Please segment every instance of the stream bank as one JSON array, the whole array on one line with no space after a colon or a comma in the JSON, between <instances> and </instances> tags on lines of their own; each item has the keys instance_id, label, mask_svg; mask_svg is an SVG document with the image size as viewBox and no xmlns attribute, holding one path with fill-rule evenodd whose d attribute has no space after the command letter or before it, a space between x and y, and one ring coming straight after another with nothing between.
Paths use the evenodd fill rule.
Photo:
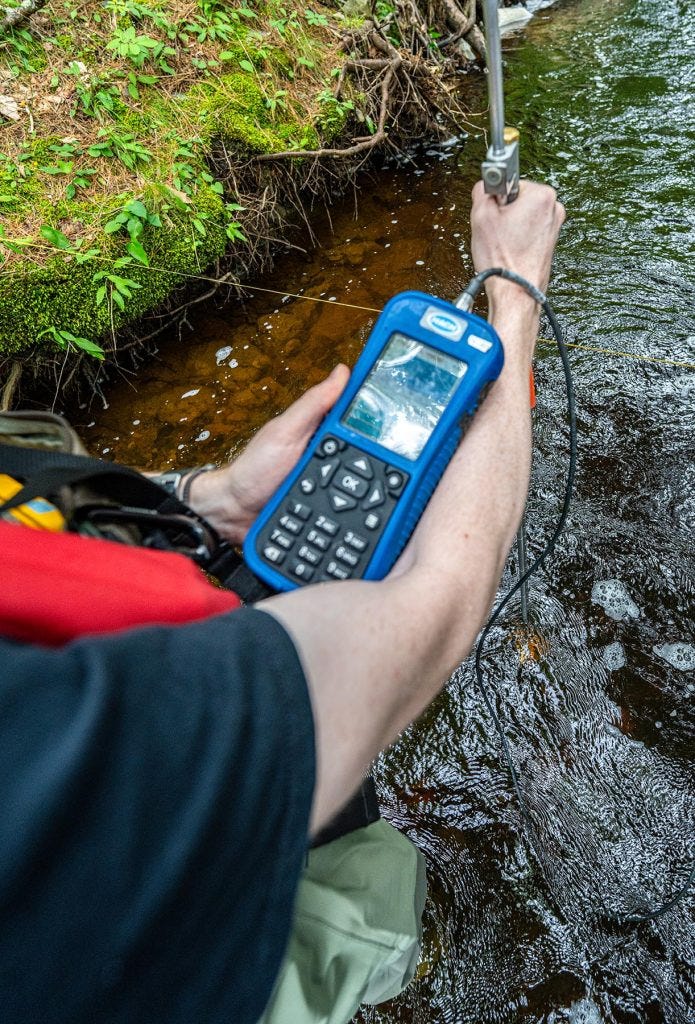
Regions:
<instances>
[{"instance_id":1,"label":"stream bank","mask_svg":"<svg viewBox=\"0 0 695 1024\"><path fill-rule=\"evenodd\" d=\"M207 293L230 298L238 285L266 268L279 247L290 246L297 222L310 225L315 205L327 205L354 183L356 171L374 156L397 151L416 139L461 134L468 119L460 84L484 49L475 0L440 0L423 8L388 3L300 6L275 0L231 8L220 0L175 4L159 0L86 0L72 10L53 9L43 0L9 7L0 28L0 116L5 144L0 159L0 374L5 408L21 399L21 376L53 376L57 390L85 373L95 386L104 376L99 363L122 364L130 352L142 359L145 344Z\"/></svg>"}]
</instances>

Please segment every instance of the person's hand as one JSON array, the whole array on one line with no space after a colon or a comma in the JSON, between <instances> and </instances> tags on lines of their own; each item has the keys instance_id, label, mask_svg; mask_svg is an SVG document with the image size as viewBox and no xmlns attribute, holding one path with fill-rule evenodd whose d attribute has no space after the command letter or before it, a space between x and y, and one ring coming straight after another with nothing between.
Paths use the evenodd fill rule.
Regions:
<instances>
[{"instance_id":1,"label":"person's hand","mask_svg":"<svg viewBox=\"0 0 695 1024\"><path fill-rule=\"evenodd\" d=\"M471 246L474 265L477 272L493 267L503 267L517 272L543 291L547 288L553 255L560 229L565 219L565 209L557 200L555 191L551 187L526 181L521 181L518 199L501 207L494 196L485 194L483 184L480 180L474 187L471 220L472 235ZM496 306L510 296L521 297L524 293L515 285L500 278L491 278L485 283L491 306Z\"/></svg>"},{"instance_id":2,"label":"person's hand","mask_svg":"<svg viewBox=\"0 0 695 1024\"><path fill-rule=\"evenodd\" d=\"M189 501L195 511L207 518L223 537L235 544L241 543L257 515L296 463L313 433L341 394L349 377L349 369L340 363L325 380L310 389L283 413L264 425L252 439L239 457L227 467L200 475L193 483Z\"/></svg>"}]
</instances>

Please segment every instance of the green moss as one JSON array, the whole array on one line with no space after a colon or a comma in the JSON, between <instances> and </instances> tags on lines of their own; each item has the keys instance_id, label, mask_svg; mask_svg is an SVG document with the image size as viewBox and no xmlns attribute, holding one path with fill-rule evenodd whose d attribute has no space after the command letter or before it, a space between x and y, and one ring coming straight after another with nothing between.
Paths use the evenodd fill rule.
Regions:
<instances>
[{"instance_id":1,"label":"green moss","mask_svg":"<svg viewBox=\"0 0 695 1024\"><path fill-rule=\"evenodd\" d=\"M46 224L65 231L72 239L81 225L82 249L94 247L100 255L80 264L74 256L55 250L43 265L37 265L38 254L28 248L26 261L0 274L0 354L30 349L43 329L54 327L97 341L158 306L189 275L198 276L226 252L228 215L225 200L205 177L209 153L218 140L246 155L296 148L317 148L320 137L336 137L348 116L325 111L318 126L313 123L291 82L309 73L296 60L301 55L324 68L325 86L330 87L330 71L337 58L326 50L325 37L302 22L302 31L289 32L282 47L275 45L258 6L259 20L236 25L228 39L195 45L209 63L218 61L214 74L194 70L198 80L183 94L169 94L170 80L139 86L139 100L115 98L115 109L102 122L78 109L79 132L66 120L64 135L81 138L76 154L60 156L50 149L62 139L39 134L27 145L24 178L9 159L0 165L0 211L8 237L16 237L23 222ZM104 56L111 23L61 23L50 58L63 88L74 88L75 78L64 71L71 61L82 60L106 88L117 85L122 92L132 66ZM97 306L98 273L114 269L114 261L127 257L128 233L124 230L106 236L104 226L132 198L142 199L148 211L160 214L162 227L147 226L140 239L150 260L150 269L132 260L116 273L139 283L124 311L106 301ZM131 188L114 195L114 170L122 180L122 164L117 157L91 156L86 151L102 127L108 135L131 137L151 155L149 162L139 160L131 174ZM31 78L32 67L45 66L44 47L37 41L28 44L33 59L19 68L22 77ZM70 199L66 193L76 174L85 169L97 171ZM137 30L170 43L152 21L136 23ZM49 175L40 167L57 166L59 159L72 162L70 173ZM283 15L281 5L273 0L265 6L268 18ZM276 101L279 88L287 89L287 109ZM198 7L195 20L215 19ZM181 46L178 60L188 60L188 48ZM97 12L101 6L98 0L85 0ZM241 61L253 63L254 72L241 68ZM150 0L150 5L166 10L166 3Z\"/></svg>"}]
</instances>

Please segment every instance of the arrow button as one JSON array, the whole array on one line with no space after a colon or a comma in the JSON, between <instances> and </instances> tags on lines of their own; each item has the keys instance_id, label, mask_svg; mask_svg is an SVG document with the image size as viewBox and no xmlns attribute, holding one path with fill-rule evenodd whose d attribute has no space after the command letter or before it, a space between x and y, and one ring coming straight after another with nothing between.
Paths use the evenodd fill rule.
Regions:
<instances>
[{"instance_id":1,"label":"arrow button","mask_svg":"<svg viewBox=\"0 0 695 1024\"><path fill-rule=\"evenodd\" d=\"M352 498L335 490L331 490L329 493L330 500L332 508L336 511L344 511L356 507L357 502Z\"/></svg>"},{"instance_id":2,"label":"arrow button","mask_svg":"<svg viewBox=\"0 0 695 1024\"><path fill-rule=\"evenodd\" d=\"M381 484L378 480L372 486L369 494L362 506L365 509L370 509L384 503L384 492Z\"/></svg>"},{"instance_id":3,"label":"arrow button","mask_svg":"<svg viewBox=\"0 0 695 1024\"><path fill-rule=\"evenodd\" d=\"M373 478L373 472L368 457L360 455L346 462L348 468L353 470L368 480Z\"/></svg>"},{"instance_id":4,"label":"arrow button","mask_svg":"<svg viewBox=\"0 0 695 1024\"><path fill-rule=\"evenodd\" d=\"M322 487L326 487L330 481L336 469L340 463L340 459L336 458L322 463L319 468L319 473L320 483Z\"/></svg>"}]
</instances>

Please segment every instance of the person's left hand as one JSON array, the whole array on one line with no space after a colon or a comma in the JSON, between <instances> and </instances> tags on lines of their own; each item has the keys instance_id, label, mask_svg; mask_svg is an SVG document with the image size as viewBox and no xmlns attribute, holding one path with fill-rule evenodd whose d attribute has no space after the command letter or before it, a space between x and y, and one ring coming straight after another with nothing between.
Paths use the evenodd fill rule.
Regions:
<instances>
[{"instance_id":1,"label":"person's left hand","mask_svg":"<svg viewBox=\"0 0 695 1024\"><path fill-rule=\"evenodd\" d=\"M260 511L296 463L318 425L335 403L346 385L350 372L346 365L338 364L325 380L311 388L285 411L262 427L235 461L222 469L202 474L193 481L189 498L190 507L207 519L224 538L235 544L240 544Z\"/></svg>"}]
</instances>

